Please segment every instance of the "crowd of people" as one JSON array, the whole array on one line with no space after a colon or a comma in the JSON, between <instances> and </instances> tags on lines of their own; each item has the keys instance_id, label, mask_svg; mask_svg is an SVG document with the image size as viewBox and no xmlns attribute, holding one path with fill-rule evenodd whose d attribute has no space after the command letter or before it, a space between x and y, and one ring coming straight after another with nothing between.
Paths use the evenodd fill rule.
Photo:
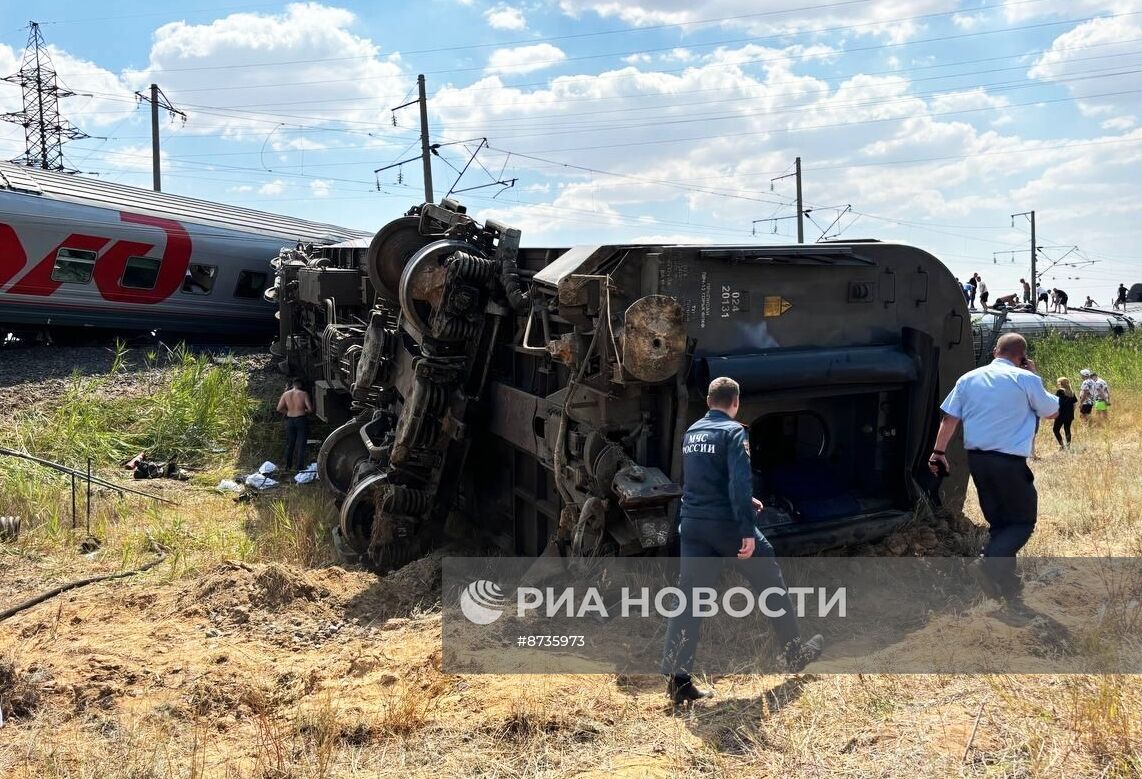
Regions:
<instances>
[{"instance_id":1,"label":"crowd of people","mask_svg":"<svg viewBox=\"0 0 1142 779\"><path fill-rule=\"evenodd\" d=\"M989 306L989 292L986 284L978 273L973 273L966 283L956 280L962 290L970 310L976 310L977 298L983 311L996 310L1039 312L1041 304L1044 313L1058 313L1065 314L1069 312L1069 295L1065 290L1057 288L1046 288L1038 283L1033 290L1031 284L1023 278L1019 280L1023 291L997 297L993 304ZM1128 290L1124 284L1120 284L1112 301L1112 309L1126 309ZM1087 308L1095 308L1099 304L1088 294L1083 305Z\"/></svg>"},{"instance_id":2,"label":"crowd of people","mask_svg":"<svg viewBox=\"0 0 1142 779\"><path fill-rule=\"evenodd\" d=\"M1079 392L1075 393L1068 377L1059 377L1056 381L1056 396L1059 402L1059 415L1054 419L1053 433L1061 450L1069 449L1072 439L1072 428L1077 407L1080 417L1086 425L1104 425L1109 417L1110 389L1108 383L1094 371L1090 369L1082 369L1080 373L1081 380Z\"/></svg>"}]
</instances>

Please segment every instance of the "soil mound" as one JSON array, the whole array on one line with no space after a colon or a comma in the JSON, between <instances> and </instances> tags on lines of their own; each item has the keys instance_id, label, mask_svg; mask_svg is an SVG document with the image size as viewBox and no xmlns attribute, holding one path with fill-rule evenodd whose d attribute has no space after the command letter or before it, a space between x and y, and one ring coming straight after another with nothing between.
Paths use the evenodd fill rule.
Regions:
<instances>
[{"instance_id":1,"label":"soil mound","mask_svg":"<svg viewBox=\"0 0 1142 779\"><path fill-rule=\"evenodd\" d=\"M298 604L317 603L331 597L332 593L325 587L311 581L311 575L285 565L274 563L263 566L254 566L235 562L223 565L210 572L190 591L182 596L179 605L186 616L195 616L210 612L232 611L241 608L277 612Z\"/></svg>"}]
</instances>

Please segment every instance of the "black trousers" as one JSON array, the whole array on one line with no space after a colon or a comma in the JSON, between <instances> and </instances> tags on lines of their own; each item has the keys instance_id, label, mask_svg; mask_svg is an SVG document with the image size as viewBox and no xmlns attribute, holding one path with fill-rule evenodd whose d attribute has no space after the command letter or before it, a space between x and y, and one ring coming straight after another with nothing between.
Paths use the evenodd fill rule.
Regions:
<instances>
[{"instance_id":1,"label":"black trousers","mask_svg":"<svg viewBox=\"0 0 1142 779\"><path fill-rule=\"evenodd\" d=\"M1068 445L1071 441L1071 426L1073 421L1073 417L1068 418L1058 417L1054 420L1053 429L1054 435L1061 446L1064 442L1062 432L1065 432L1065 440Z\"/></svg>"},{"instance_id":2,"label":"black trousers","mask_svg":"<svg viewBox=\"0 0 1142 779\"><path fill-rule=\"evenodd\" d=\"M288 470L292 466L294 470L301 471L306 467L305 459L306 455L307 429L307 416L287 417L285 421L286 442L285 461L283 468Z\"/></svg>"},{"instance_id":3,"label":"black trousers","mask_svg":"<svg viewBox=\"0 0 1142 779\"><path fill-rule=\"evenodd\" d=\"M990 527L990 538L983 551L985 570L1006 596L1019 596L1023 584L1017 575L1015 555L1028 541L1034 530L1037 514L1037 492L1034 485L1034 476L1023 457L1003 453L975 450L968 450L969 470L978 492L981 510Z\"/></svg>"},{"instance_id":4,"label":"black trousers","mask_svg":"<svg viewBox=\"0 0 1142 779\"><path fill-rule=\"evenodd\" d=\"M694 588L712 588L717 585L726 558L735 559L743 537L735 523L727 521L683 519L680 524L680 574L679 589L686 593L688 603L692 602ZM759 530L754 529L755 546L753 558L761 558L747 566L744 572L755 592L759 594L770 588L780 590L782 594L773 593L767 600L768 607L783 614L771 618L771 624L782 648L799 637L798 621L772 547ZM661 670L664 674L682 679L690 678L703 620L688 609L669 621Z\"/></svg>"}]
</instances>

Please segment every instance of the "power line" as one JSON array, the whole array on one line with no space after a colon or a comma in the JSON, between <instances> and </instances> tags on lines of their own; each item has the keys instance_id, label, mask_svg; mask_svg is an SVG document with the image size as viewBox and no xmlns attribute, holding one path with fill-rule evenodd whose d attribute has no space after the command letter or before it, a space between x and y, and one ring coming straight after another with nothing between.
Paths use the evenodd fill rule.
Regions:
<instances>
[{"instance_id":1,"label":"power line","mask_svg":"<svg viewBox=\"0 0 1142 779\"><path fill-rule=\"evenodd\" d=\"M1133 89L1098 94L1032 101L1001 106L990 106L939 112L926 112L910 114L905 116L879 118L782 128L769 128L762 130L650 140L538 150L534 153L551 153L624 148L727 138L795 132L891 122L922 118L933 118L1015 108L1063 103L1081 100L1087 100L1141 93L1142 89Z\"/></svg>"},{"instance_id":2,"label":"power line","mask_svg":"<svg viewBox=\"0 0 1142 779\"><path fill-rule=\"evenodd\" d=\"M1035 56L1043 53L1042 49L1037 48L1016 53L944 63L929 64L875 71L863 70L845 74L829 74L832 79L843 79L858 75L892 75ZM360 78L346 78L204 87L180 90L179 94L241 90L260 90L278 87L307 86L340 83L360 83ZM737 60L732 63L707 63L705 67L720 67L779 62L788 62L819 58L819 54L810 51L796 54L785 54L769 57ZM620 94L595 97L558 96L560 103L596 102L661 96L657 94L632 95ZM1142 38L1132 38L1062 47L1052 47L1052 52L1065 52L1135 43ZM479 87L473 86L462 88L467 92L492 91L508 88L519 90L528 87L551 87L550 79L506 86ZM726 91L734 89L720 86L670 92L670 96ZM654 74L674 74L693 69L693 64L684 67L654 70ZM499 106L532 105L534 101L522 100L518 101L496 101ZM635 78L646 75L645 71L634 74L614 74L614 78ZM1068 62L1120 56L1118 53L1090 58L1075 58ZM798 78L766 83L773 84L797 83ZM595 77L608 80L613 75L604 73ZM951 78L961 74L949 74L932 78ZM843 50L836 53L840 57L853 50ZM1021 69L1024 65L999 70Z\"/></svg>"},{"instance_id":3,"label":"power line","mask_svg":"<svg viewBox=\"0 0 1142 779\"><path fill-rule=\"evenodd\" d=\"M527 122L526 129L555 129L566 126L568 119L609 114L630 114L651 111L671 111L675 109L693 109L694 102L689 100L684 102L669 102L645 106L629 106L591 111L577 110L570 114L533 117L526 114L491 117L483 120L480 125L468 124L453 124L453 128L483 126L493 123ZM940 87L930 92L910 95L901 98L946 94L950 90L962 91L979 88L995 88L995 90L1047 87L1101 73L1111 76L1118 75L1112 71L1124 67L1123 58L1142 55L1142 50L1070 59L1068 64L1104 59L1116 59L1115 66L1074 71L1049 81L1029 83L1025 80L1005 81ZM311 106L348 102L360 104L361 97L341 97L319 100L296 100L259 103L243 103L243 109L304 105ZM936 81L1027 69L1024 64L1005 68L995 68L910 79L909 85L930 81ZM791 92L742 95L702 101L703 106L750 101L756 101L761 96L769 99L804 95L802 89ZM679 97L706 90L685 90L676 92L646 94L636 97ZM798 78L782 81L769 81L757 84L767 88L782 84L799 83ZM534 109L535 100L515 103L495 102L497 108L507 105L527 105ZM852 73L847 77L877 75L873 73ZM833 105L862 105L861 101ZM535 121L551 122L551 125L534 125ZM552 108L569 101L553 101ZM744 116L755 115L749 113L736 113L730 116ZM894 75L905 71L884 71ZM576 122L577 125L587 125L591 122ZM361 109L352 108L353 113Z\"/></svg>"},{"instance_id":4,"label":"power line","mask_svg":"<svg viewBox=\"0 0 1142 779\"><path fill-rule=\"evenodd\" d=\"M539 132L514 133L514 137L541 137L566 134L567 128L615 131L652 126L691 124L767 116L780 116L805 113L820 109L824 103L829 108L859 108L889 106L942 96L948 94L944 89L932 92L909 94L887 99L827 102L821 100L759 111L748 111L672 119L657 117L643 121L622 124L615 122L608 123L563 121L550 127L525 127L524 130L544 130ZM1060 84L1138 74L1142 71L1142 67L1122 71L1120 65L1115 68L1104 68L1084 71L1046 83L1015 81L972 85L972 88L987 89L989 94L1028 89L1047 89ZM485 125L465 124L450 124L451 129L469 129ZM1008 106L994 105L985 108L997 110L1002 110ZM1069 99L1087 99L1091 96L1073 96ZM498 128L502 132L512 132L512 128ZM781 97L786 96L778 94L766 97ZM503 121L518 121L515 117Z\"/></svg>"},{"instance_id":5,"label":"power line","mask_svg":"<svg viewBox=\"0 0 1142 779\"><path fill-rule=\"evenodd\" d=\"M996 29L967 32L846 49L846 52L861 52L972 38L1066 25L1077 25L1097 19L1122 18L1139 15L1142 11L1128 11L1007 27ZM347 57L311 58L250 63L149 69L149 74L244 69L300 64L309 65L320 63L367 60L373 57ZM818 28L791 33L730 39L694 44L688 48L700 48L746 43L755 44L762 41L786 41L792 38L842 32L883 25L883 22L867 22L856 24ZM528 64L564 64L571 62L674 50L677 46L650 49L642 48L545 61L536 61ZM444 75L486 70L485 66L424 71L428 75ZM961 10L894 18L896 23L952 15ZM376 80L402 80L406 77L402 74ZM738 63L727 63L731 68ZM85 71L93 74L100 71ZM1037 2L1046 0L1030 0Z\"/></svg>"}]
</instances>

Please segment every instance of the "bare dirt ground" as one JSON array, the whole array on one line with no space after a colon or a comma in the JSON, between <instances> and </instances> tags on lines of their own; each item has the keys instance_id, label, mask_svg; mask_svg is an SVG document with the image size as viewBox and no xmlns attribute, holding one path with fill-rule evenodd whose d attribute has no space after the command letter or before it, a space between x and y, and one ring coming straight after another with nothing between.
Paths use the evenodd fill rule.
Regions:
<instances>
[{"instance_id":1,"label":"bare dirt ground","mask_svg":"<svg viewBox=\"0 0 1142 779\"><path fill-rule=\"evenodd\" d=\"M182 500L173 510L132 501L105 533L104 550L90 557L75 554L72 537L33 536L0 546L0 609L64 581L149 560L144 531L176 552L145 575L76 589L0 623L0 777L146 778L427 776L540 777L804 776L809 777L1129 777L1142 775L1142 680L1132 676L1002 675L876 675L732 676L713 679L717 697L676 717L667 712L660 678L597 676L457 676L441 671L438 553L385 577L332 565L325 538L331 511L315 493L292 487L245 504L211 491L215 471L189 483L149 483ZM1042 501L1040 526L1029 551L1036 554L1142 554L1142 488L1131 464L1142 450L1142 413L1118 417L1132 437L1124 441L1117 431L1084 431L1071 453L1040 446L1044 458L1034 464ZM957 632L955 621L935 621L918 637L931 648L1023 641L1021 629L987 618L985 635ZM939 546L939 526L918 529L885 542L898 554L918 554ZM279 379L255 366L259 393L275 392ZM31 383L11 381L6 391L26 393ZM978 521L973 494L967 512Z\"/></svg>"}]
</instances>

